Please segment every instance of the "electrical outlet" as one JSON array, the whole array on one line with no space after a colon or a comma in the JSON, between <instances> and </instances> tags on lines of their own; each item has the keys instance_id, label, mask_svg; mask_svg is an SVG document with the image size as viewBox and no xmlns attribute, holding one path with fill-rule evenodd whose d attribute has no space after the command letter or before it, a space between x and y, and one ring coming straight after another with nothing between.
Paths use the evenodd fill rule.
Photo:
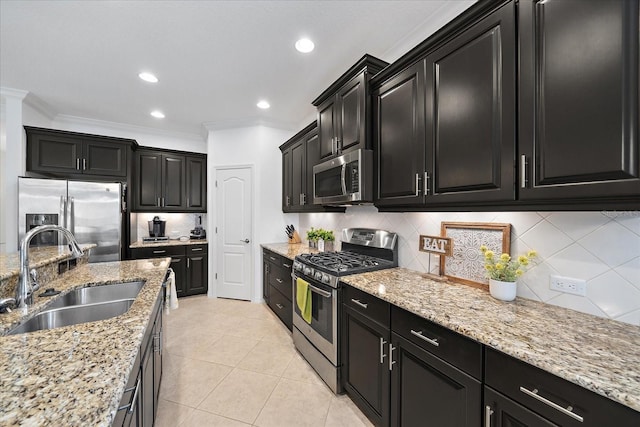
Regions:
<instances>
[{"instance_id":1,"label":"electrical outlet","mask_svg":"<svg viewBox=\"0 0 640 427\"><path fill-rule=\"evenodd\" d=\"M550 275L550 289L555 290L561 292L573 294L582 296L586 296L586 281L581 279L560 276L554 275Z\"/></svg>"}]
</instances>

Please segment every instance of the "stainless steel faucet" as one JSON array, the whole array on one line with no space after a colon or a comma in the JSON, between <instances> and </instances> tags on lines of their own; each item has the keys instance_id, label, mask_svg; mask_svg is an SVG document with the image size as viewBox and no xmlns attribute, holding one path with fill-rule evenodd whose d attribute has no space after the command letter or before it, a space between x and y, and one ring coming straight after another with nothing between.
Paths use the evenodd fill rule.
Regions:
<instances>
[{"instance_id":1,"label":"stainless steel faucet","mask_svg":"<svg viewBox=\"0 0 640 427\"><path fill-rule=\"evenodd\" d=\"M20 268L19 279L16 291L15 303L17 308L25 308L34 301L32 294L35 289L32 285L34 282L29 272L29 258L28 251L30 242L34 236L43 232L52 231L56 231L60 232L66 237L69 248L74 258L78 258L82 256L83 252L73 234L67 229L61 226L55 225L43 225L31 229L24 237L20 244L19 254L20 262Z\"/></svg>"}]
</instances>

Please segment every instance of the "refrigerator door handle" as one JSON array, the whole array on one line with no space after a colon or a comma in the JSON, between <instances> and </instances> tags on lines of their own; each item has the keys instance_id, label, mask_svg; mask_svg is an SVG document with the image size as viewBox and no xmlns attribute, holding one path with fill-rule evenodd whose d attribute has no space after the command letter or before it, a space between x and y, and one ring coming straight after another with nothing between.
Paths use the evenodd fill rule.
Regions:
<instances>
[{"instance_id":1,"label":"refrigerator door handle","mask_svg":"<svg viewBox=\"0 0 640 427\"><path fill-rule=\"evenodd\" d=\"M75 235L75 218L74 199L73 195L68 197L67 210L67 214L68 228L71 233Z\"/></svg>"},{"instance_id":2,"label":"refrigerator door handle","mask_svg":"<svg viewBox=\"0 0 640 427\"><path fill-rule=\"evenodd\" d=\"M67 226L66 216L67 204L67 198L68 197L60 195L60 203L59 214L58 225L59 225L66 228Z\"/></svg>"}]
</instances>

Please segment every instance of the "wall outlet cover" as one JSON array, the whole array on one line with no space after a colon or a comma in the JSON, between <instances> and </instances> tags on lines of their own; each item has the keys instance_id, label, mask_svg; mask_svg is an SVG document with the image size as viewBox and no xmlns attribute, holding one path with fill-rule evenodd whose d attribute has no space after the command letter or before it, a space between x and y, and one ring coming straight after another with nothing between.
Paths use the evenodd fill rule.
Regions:
<instances>
[{"instance_id":1,"label":"wall outlet cover","mask_svg":"<svg viewBox=\"0 0 640 427\"><path fill-rule=\"evenodd\" d=\"M550 289L555 290L561 292L568 293L581 296L586 296L586 281L581 279L560 276L554 275L550 275Z\"/></svg>"}]
</instances>

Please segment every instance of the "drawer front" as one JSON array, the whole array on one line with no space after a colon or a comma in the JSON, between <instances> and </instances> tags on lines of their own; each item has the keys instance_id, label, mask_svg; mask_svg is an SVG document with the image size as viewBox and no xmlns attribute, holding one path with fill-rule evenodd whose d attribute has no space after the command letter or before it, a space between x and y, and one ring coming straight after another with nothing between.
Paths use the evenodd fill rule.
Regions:
<instances>
[{"instance_id":1,"label":"drawer front","mask_svg":"<svg viewBox=\"0 0 640 427\"><path fill-rule=\"evenodd\" d=\"M173 255L185 255L185 246L181 245L179 246L157 246L145 248L135 248L131 249L132 258L137 259L154 258L165 257L169 257Z\"/></svg>"},{"instance_id":2,"label":"drawer front","mask_svg":"<svg viewBox=\"0 0 640 427\"><path fill-rule=\"evenodd\" d=\"M204 244L200 244L198 245L186 245L186 254L188 255L192 255L207 254L208 252L208 245Z\"/></svg>"},{"instance_id":3,"label":"drawer front","mask_svg":"<svg viewBox=\"0 0 640 427\"><path fill-rule=\"evenodd\" d=\"M268 305L272 310L282 321L291 331L292 328L292 302L286 298L283 294L278 291L272 286L270 290L270 295Z\"/></svg>"},{"instance_id":4,"label":"drawer front","mask_svg":"<svg viewBox=\"0 0 640 427\"><path fill-rule=\"evenodd\" d=\"M263 250L264 259L282 268L291 270L293 262L289 259L273 252L267 250Z\"/></svg>"},{"instance_id":5,"label":"drawer front","mask_svg":"<svg viewBox=\"0 0 640 427\"><path fill-rule=\"evenodd\" d=\"M344 296L343 303L347 306L388 328L390 320L390 304L376 297L358 289L347 285L344 288Z\"/></svg>"},{"instance_id":6,"label":"drawer front","mask_svg":"<svg viewBox=\"0 0 640 427\"><path fill-rule=\"evenodd\" d=\"M290 301L292 300L293 291L292 284L291 269L285 269L279 266L272 266L272 269L269 275L269 284L275 288L279 291Z\"/></svg>"},{"instance_id":7,"label":"drawer front","mask_svg":"<svg viewBox=\"0 0 640 427\"><path fill-rule=\"evenodd\" d=\"M482 345L457 333L397 307L393 306L391 310L391 322L393 331L427 351L439 357L449 363L466 372L477 379L481 379L482 373Z\"/></svg>"},{"instance_id":8,"label":"drawer front","mask_svg":"<svg viewBox=\"0 0 640 427\"><path fill-rule=\"evenodd\" d=\"M620 404L586 389L526 363L487 347L485 357L485 380L486 384L526 407L540 414L554 423L565 426L640 426L640 413ZM568 412L582 418L581 422ZM566 411L567 407L571 407L571 411Z\"/></svg>"}]
</instances>

